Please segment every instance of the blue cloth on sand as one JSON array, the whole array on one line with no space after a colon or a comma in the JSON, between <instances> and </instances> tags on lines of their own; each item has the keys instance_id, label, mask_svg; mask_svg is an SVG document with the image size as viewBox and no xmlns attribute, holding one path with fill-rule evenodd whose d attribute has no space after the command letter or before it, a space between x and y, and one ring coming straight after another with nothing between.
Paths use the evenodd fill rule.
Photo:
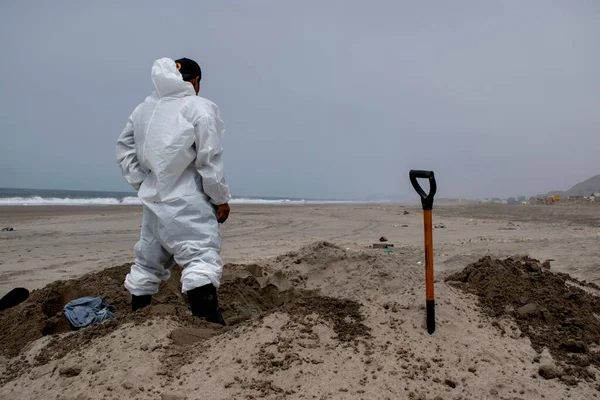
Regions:
<instances>
[{"instance_id":1,"label":"blue cloth on sand","mask_svg":"<svg viewBox=\"0 0 600 400\"><path fill-rule=\"evenodd\" d=\"M103 321L104 319L114 318L114 314L111 311L108 304L101 297L83 297L69 302L64 307L64 314L69 321L74 327L79 328Z\"/></svg>"}]
</instances>

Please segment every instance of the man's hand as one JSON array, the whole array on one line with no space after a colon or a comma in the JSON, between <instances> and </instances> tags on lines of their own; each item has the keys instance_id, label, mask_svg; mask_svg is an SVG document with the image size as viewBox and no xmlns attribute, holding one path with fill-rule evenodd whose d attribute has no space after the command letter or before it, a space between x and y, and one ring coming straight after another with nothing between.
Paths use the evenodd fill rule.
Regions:
<instances>
[{"instance_id":1,"label":"man's hand","mask_svg":"<svg viewBox=\"0 0 600 400\"><path fill-rule=\"evenodd\" d=\"M230 211L230 207L227 202L226 204L218 205L217 208L217 219L220 224L225 223L229 216Z\"/></svg>"}]
</instances>

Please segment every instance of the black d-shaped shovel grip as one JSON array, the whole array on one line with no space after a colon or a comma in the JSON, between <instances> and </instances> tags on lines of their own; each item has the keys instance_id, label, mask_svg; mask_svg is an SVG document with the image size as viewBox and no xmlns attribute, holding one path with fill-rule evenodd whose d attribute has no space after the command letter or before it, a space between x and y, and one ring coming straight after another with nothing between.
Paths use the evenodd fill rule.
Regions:
<instances>
[{"instance_id":1,"label":"black d-shaped shovel grip","mask_svg":"<svg viewBox=\"0 0 600 400\"><path fill-rule=\"evenodd\" d=\"M409 173L409 177L412 185L421 198L422 205L424 210L432 210L433 206L433 202L437 187L433 171L411 170ZM417 180L418 178L427 179L429 180L430 188L429 193L425 193L423 189L419 184Z\"/></svg>"}]
</instances>

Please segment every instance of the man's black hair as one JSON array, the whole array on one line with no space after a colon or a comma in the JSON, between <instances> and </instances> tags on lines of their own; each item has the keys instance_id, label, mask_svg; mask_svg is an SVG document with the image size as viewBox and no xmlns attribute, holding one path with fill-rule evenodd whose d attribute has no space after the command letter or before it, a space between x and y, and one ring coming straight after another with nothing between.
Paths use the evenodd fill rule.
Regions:
<instances>
[{"instance_id":1,"label":"man's black hair","mask_svg":"<svg viewBox=\"0 0 600 400\"><path fill-rule=\"evenodd\" d=\"M194 61L190 59L186 58L182 58L175 61L177 68L182 75L184 81L190 81L196 77L202 78L202 74L200 66Z\"/></svg>"}]
</instances>

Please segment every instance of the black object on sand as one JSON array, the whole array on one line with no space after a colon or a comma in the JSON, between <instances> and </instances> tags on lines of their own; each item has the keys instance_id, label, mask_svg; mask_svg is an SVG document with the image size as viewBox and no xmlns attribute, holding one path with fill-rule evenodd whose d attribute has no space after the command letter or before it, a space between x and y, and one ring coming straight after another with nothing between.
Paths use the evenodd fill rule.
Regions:
<instances>
[{"instance_id":1,"label":"black object on sand","mask_svg":"<svg viewBox=\"0 0 600 400\"><path fill-rule=\"evenodd\" d=\"M0 299L0 312L13 307L25 301L29 296L29 291L25 288L15 288L8 293Z\"/></svg>"}]
</instances>

